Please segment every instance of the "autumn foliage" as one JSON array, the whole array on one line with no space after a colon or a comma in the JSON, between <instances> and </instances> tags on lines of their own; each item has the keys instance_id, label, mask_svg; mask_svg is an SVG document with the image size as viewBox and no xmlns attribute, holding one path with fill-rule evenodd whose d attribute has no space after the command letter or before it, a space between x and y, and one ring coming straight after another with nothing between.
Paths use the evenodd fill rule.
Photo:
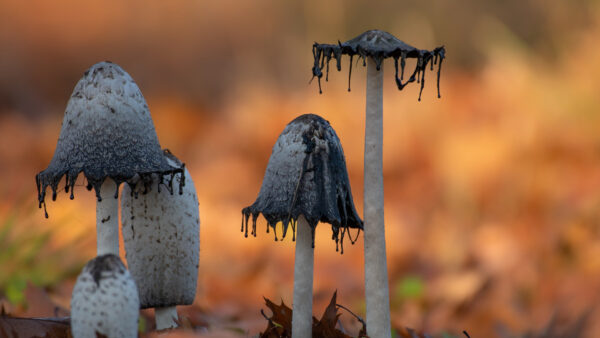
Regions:
<instances>
[{"instance_id":1,"label":"autumn foliage","mask_svg":"<svg viewBox=\"0 0 600 338\"><path fill-rule=\"evenodd\" d=\"M347 63L322 86L328 95L318 95L317 83L310 84L313 42L345 40L377 24L413 45L429 48L444 44L448 53L440 81L441 99L436 98L436 87L424 88L421 103L417 86L399 92L391 81L384 86L384 168L386 232L393 327L401 337L416 334L462 337L465 330L472 337L600 337L600 313L595 305L600 301L600 95L600 7L592 2L537 1L514 2L470 1L429 4L396 2L384 6L370 3L301 1L296 4L263 0L247 2L162 2L155 5L134 1L105 6L103 1L20 2L0 1L0 215L0 304L11 317L33 318L68 317L71 290L82 265L95 255L95 196L85 190L85 181L77 181L74 201L64 192L48 204L49 220L37 208L34 175L45 168L53 154L68 96L84 69L105 58L120 64L137 81L149 105L161 146L170 149L186 163L198 190L201 221L199 283L194 305L180 308L181 326L172 336L236 337L284 331L288 324L274 311L284 307L263 299L292 301L294 244L289 240L274 242L262 217L257 222L257 237L245 238L239 231L241 208L252 203L257 194L274 141L287 123L302 113L317 113L329 121L342 142L358 214L362 216L364 124L364 70L360 64L353 68L352 93L347 93ZM333 302L364 318L362 239L337 254L330 230L317 226L315 249L314 308L322 329L357 337L363 324L343 308L330 306L332 292L339 290ZM153 338L153 312L143 310L139 330ZM0 327L23 327L18 320L2 316ZM32 16L31 7L44 15Z\"/></svg>"}]
</instances>

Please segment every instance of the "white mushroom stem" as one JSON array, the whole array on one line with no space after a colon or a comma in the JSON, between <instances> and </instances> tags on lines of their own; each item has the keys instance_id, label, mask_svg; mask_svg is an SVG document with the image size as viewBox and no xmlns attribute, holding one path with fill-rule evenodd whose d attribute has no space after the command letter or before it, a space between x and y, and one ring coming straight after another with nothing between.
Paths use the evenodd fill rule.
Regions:
<instances>
[{"instance_id":1,"label":"white mushroom stem","mask_svg":"<svg viewBox=\"0 0 600 338\"><path fill-rule=\"evenodd\" d=\"M97 201L96 211L97 215L97 256L110 253L119 256L119 238L118 215L119 206L118 199L114 197L116 189L116 183L111 179L107 178L101 186L100 191L101 201Z\"/></svg>"},{"instance_id":2,"label":"white mushroom stem","mask_svg":"<svg viewBox=\"0 0 600 338\"><path fill-rule=\"evenodd\" d=\"M313 283L314 250L312 247L312 230L305 218L301 215L298 219L297 226L295 257L294 284L292 325L292 337L297 338L312 338L312 332Z\"/></svg>"},{"instance_id":3,"label":"white mushroom stem","mask_svg":"<svg viewBox=\"0 0 600 338\"><path fill-rule=\"evenodd\" d=\"M174 328L178 326L176 321L178 320L178 316L175 305L170 307L159 307L155 308L155 315L156 329L159 330Z\"/></svg>"},{"instance_id":4,"label":"white mushroom stem","mask_svg":"<svg viewBox=\"0 0 600 338\"><path fill-rule=\"evenodd\" d=\"M386 253L384 219L384 201L382 159L383 127L383 63L379 71L376 68L376 64L370 56L367 61L366 116L364 168L364 231L366 312L367 334L372 338L391 337L391 328L388 278Z\"/></svg>"}]
</instances>

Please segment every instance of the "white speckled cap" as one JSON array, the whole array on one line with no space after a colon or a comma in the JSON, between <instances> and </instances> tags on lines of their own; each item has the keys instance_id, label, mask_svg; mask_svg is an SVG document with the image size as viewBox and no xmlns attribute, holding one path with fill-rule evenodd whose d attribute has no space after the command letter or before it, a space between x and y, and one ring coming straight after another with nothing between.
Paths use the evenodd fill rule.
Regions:
<instances>
[{"instance_id":1,"label":"white speckled cap","mask_svg":"<svg viewBox=\"0 0 600 338\"><path fill-rule=\"evenodd\" d=\"M141 91L129 74L116 64L109 62L100 62L88 69L76 85L68 102L55 152L48 168L38 174L36 178L40 207L44 204L46 189L49 185L53 191L53 198L55 200L57 187L62 177L66 175L66 191L70 190L73 199L73 187L80 172L84 174L88 182L88 189L94 188L99 199L100 186L108 176L118 184L129 180L136 175L147 176L155 173L164 175L182 171L181 169L171 167L163 156L149 110Z\"/></svg>"},{"instance_id":2,"label":"white speckled cap","mask_svg":"<svg viewBox=\"0 0 600 338\"><path fill-rule=\"evenodd\" d=\"M146 194L138 194L137 199L128 185L124 187L121 197L122 208L121 219L126 257L130 271L138 287L142 308L175 306L192 304L195 296L197 281L199 258L199 228L200 224L198 202L195 187L189 172L185 168L185 183L180 194L159 193L158 179L153 180L152 187ZM172 166L182 167L181 162L166 150L166 158ZM180 182L182 174L177 174L173 177L176 185ZM169 176L163 184L168 185L172 184Z\"/></svg>"},{"instance_id":3,"label":"white speckled cap","mask_svg":"<svg viewBox=\"0 0 600 338\"><path fill-rule=\"evenodd\" d=\"M95 258L88 262L78 277L72 293L71 304L71 330L74 338L96 338L98 334L111 338L118 338L137 337L139 310L139 303L138 292L134 281L118 256L107 254Z\"/></svg>"}]
</instances>

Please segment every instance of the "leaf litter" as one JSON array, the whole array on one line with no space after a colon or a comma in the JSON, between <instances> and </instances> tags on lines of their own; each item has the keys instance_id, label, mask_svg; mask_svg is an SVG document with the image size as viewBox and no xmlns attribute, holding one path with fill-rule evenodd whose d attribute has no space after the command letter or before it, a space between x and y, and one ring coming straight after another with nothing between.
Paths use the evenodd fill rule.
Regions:
<instances>
[{"instance_id":1,"label":"leaf litter","mask_svg":"<svg viewBox=\"0 0 600 338\"><path fill-rule=\"evenodd\" d=\"M44 317L28 318L14 317L7 313L4 306L0 306L0 337L16 337L71 338L69 317ZM363 319L344 306L337 303L337 290L319 320L313 316L313 337L320 338L369 338L366 334L366 325ZM561 338L571 337L576 338L585 337L586 328L591 324L590 315L595 309L591 308L575 317L568 316L563 312L557 310L547 324L536 330L512 334L508 328L500 324L496 325L495 332L499 337L506 338L530 337L535 338ZM208 337L238 337L247 336L251 333L244 330L230 328L220 328L216 325L207 323L205 318L207 314L203 314L202 320L184 315L180 317L179 328L160 332L160 337L193 337L197 336ZM292 316L292 309L283 302L277 304L264 297L266 306L273 313L269 318L262 309L261 312L267 321L267 328L257 336L261 338L291 338ZM466 329L460 334L450 334L446 332L433 335L405 327L396 327L394 337L401 338L426 338L441 337L448 338L452 337L471 338ZM342 315L338 309L344 310L361 323L361 328L358 333L353 334L346 331L339 320ZM149 332L142 330L139 337L156 337L157 332ZM188 310L196 313L205 311L198 308L190 308L181 312L191 315Z\"/></svg>"},{"instance_id":2,"label":"leaf litter","mask_svg":"<svg viewBox=\"0 0 600 338\"><path fill-rule=\"evenodd\" d=\"M335 291L320 320L313 316L313 337L318 338L350 338L354 337L361 338L367 338L365 321L346 307L337 303L337 291ZM267 328L258 336L261 338L291 338L292 320L292 316L293 310L282 301L279 305L264 297L267 308L272 312L271 317L267 316L263 310L260 311L268 322ZM338 310L340 309L344 310L357 319L362 325L362 326L357 336L350 335L342 326L339 319L342 314ZM433 336L408 328L401 327L395 330L395 337L404 338L427 338ZM471 338L466 331L462 332L467 338Z\"/></svg>"}]
</instances>

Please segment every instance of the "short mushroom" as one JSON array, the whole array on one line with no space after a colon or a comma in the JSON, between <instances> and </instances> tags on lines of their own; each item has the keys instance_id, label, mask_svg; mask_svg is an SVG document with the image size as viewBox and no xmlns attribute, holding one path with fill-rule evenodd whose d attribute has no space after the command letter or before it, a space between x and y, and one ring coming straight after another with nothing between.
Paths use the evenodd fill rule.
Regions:
<instances>
[{"instance_id":1,"label":"short mushroom","mask_svg":"<svg viewBox=\"0 0 600 338\"><path fill-rule=\"evenodd\" d=\"M139 312L139 301L137 288L134 281L118 256L111 254L106 254L97 257L88 262L78 277L72 293L71 304L71 331L74 338L94 338L98 337L119 338L137 337Z\"/></svg>"},{"instance_id":2,"label":"short mushroom","mask_svg":"<svg viewBox=\"0 0 600 338\"><path fill-rule=\"evenodd\" d=\"M252 205L242 210L242 230L248 237L248 220L252 216L252 235L256 236L256 220L261 213L267 221L267 233L272 226L277 241L276 226L280 221L283 225L283 238L291 222L292 232L297 231L295 258L292 328L293 338L312 337L312 302L315 229L319 221L332 225L333 238L343 251L343 238L349 228L362 229L363 225L355 210L342 147L336 133L327 121L317 115L307 114L298 117L288 124L278 138L273 148L258 197ZM349 236L352 243L356 241Z\"/></svg>"},{"instance_id":3,"label":"short mushroom","mask_svg":"<svg viewBox=\"0 0 600 338\"><path fill-rule=\"evenodd\" d=\"M407 84L416 81L420 83L419 102L424 85L428 63L433 71L433 65L439 63L437 75L438 98L439 96L439 82L442 63L445 57L445 50L443 46L430 51L414 48L386 32L378 30L370 30L346 42L335 45L314 43L313 47L314 63L312 70L313 76L318 78L320 93L322 70L326 65L326 82L328 79L329 63L332 58L336 59L337 69L341 71L341 58L344 53L350 56L350 61L348 91L350 91L350 80L353 56L357 56L363 59L363 65L367 66L366 115L364 171L365 271L366 313L367 332L369 336L375 338L391 336L391 330L389 292L385 244L383 180L382 161L383 119L383 59L391 57L395 61L395 79L398 89L402 90ZM406 58L417 58L415 69L409 78L403 83ZM401 73L398 77L399 67L399 60Z\"/></svg>"},{"instance_id":4,"label":"short mushroom","mask_svg":"<svg viewBox=\"0 0 600 338\"><path fill-rule=\"evenodd\" d=\"M152 174L163 176L182 172L181 168L172 167L163 156L148 107L143 96L134 80L118 65L108 62L101 62L94 65L86 71L75 87L67 106L55 152L48 168L36 175L39 206L46 210L45 200L47 187L52 188L52 199L56 200L59 183L64 175L66 179L65 193L71 191L70 198L74 199L74 187L80 172L86 177L88 190L94 189L97 197L97 255L108 253L119 254L118 243L118 190L121 183L140 177L145 183Z\"/></svg>"},{"instance_id":5,"label":"short mushroom","mask_svg":"<svg viewBox=\"0 0 600 338\"><path fill-rule=\"evenodd\" d=\"M188 170L184 168L184 177L178 174L161 182L158 177L154 177L150 190L144 194L137 194L136 190L144 189L143 185L132 188L128 185L124 187L121 197L122 208L121 215L122 230L128 266L139 290L141 308L155 308L156 328L159 330L176 327L177 314L176 305L188 305L193 303L196 293L199 258L199 228L200 224L198 202L194 183ZM170 187L173 183L182 185L182 194L160 193L161 186ZM169 164L175 167L185 167L176 157L166 150L165 155Z\"/></svg>"}]
</instances>

